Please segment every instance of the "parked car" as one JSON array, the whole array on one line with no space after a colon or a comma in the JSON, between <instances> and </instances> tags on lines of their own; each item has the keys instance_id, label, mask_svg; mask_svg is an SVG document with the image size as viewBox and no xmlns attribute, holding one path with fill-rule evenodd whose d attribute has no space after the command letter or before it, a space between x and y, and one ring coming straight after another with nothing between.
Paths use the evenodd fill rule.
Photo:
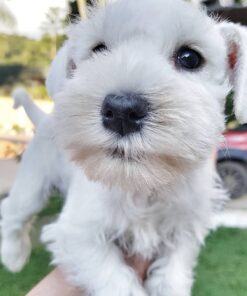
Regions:
<instances>
[{"instance_id":1,"label":"parked car","mask_svg":"<svg viewBox=\"0 0 247 296\"><path fill-rule=\"evenodd\" d=\"M218 171L226 187L230 194L231 198L237 198L247 193L247 125L243 125L233 130L226 131L224 134L225 140L221 145L218 150L217 161L217 165Z\"/></svg>"}]
</instances>

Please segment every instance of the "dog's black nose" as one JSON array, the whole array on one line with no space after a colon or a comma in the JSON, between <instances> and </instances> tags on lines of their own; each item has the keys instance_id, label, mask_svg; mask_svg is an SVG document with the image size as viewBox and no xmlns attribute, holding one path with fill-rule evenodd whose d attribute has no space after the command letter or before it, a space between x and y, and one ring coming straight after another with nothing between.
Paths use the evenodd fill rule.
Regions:
<instances>
[{"instance_id":1,"label":"dog's black nose","mask_svg":"<svg viewBox=\"0 0 247 296\"><path fill-rule=\"evenodd\" d=\"M117 133L122 136L124 136L131 133L138 132L141 130L144 120L148 113L149 105L147 100L136 94L114 95L111 94L106 97L103 103L102 112L103 124L105 128Z\"/></svg>"}]
</instances>

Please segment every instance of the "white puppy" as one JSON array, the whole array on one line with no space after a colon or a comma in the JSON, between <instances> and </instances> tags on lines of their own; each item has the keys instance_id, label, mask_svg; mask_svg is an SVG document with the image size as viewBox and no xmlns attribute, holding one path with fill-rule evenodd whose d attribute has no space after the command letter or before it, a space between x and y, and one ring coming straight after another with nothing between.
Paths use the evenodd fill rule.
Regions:
<instances>
[{"instance_id":1,"label":"white puppy","mask_svg":"<svg viewBox=\"0 0 247 296\"><path fill-rule=\"evenodd\" d=\"M46 114L35 105L26 91L22 89L18 89L13 93L14 103L14 108L18 108L19 106L23 106L30 119L36 127L37 131L32 141L23 156L17 176L9 195L1 204L1 213L2 217L1 226L1 234L2 238L1 251L1 258L3 263L10 271L15 272L20 271L28 259L31 251L30 228L33 216L41 211L45 206L50 195L52 188L56 187L65 196L67 193L72 172L71 166L65 157L63 152L59 149L54 141L52 117Z\"/></svg>"},{"instance_id":2,"label":"white puppy","mask_svg":"<svg viewBox=\"0 0 247 296\"><path fill-rule=\"evenodd\" d=\"M242 122L247 121L247 35L240 26L227 23L219 23L190 3L180 0L119 0L110 4L104 9L94 12L88 20L79 23L72 28L66 45L55 64L60 65L59 59L68 61L62 72L52 68L61 92L56 96L56 133L59 143L68 150L72 159L81 166L73 180L65 207L58 221L44 229L43 236L54 256L54 263L62 267L73 283L95 296L190 296L193 279L193 270L200 247L211 226L213 212L227 199L218 182L211 156L213 150L219 143L224 126L224 110L225 98L232 88L235 92L235 113ZM132 269L125 264L122 250L130 256L136 255L152 261L143 287Z\"/></svg>"}]
</instances>

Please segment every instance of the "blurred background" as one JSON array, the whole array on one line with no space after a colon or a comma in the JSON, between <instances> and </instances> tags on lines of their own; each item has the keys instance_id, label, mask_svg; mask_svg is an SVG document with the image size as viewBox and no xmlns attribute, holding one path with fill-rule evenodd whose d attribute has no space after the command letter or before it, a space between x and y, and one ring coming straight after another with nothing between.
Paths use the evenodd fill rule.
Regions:
<instances>
[{"instance_id":1,"label":"blurred background","mask_svg":"<svg viewBox=\"0 0 247 296\"><path fill-rule=\"evenodd\" d=\"M20 156L23 150L33 135L34 130L32 125L22 109L15 111L12 107L11 92L18 86L24 86L36 102L45 112L50 112L53 105L47 93L44 83L48 71L49 65L66 38L66 29L68 25L80 16L86 18L86 5L92 5L91 0L55 0L51 1L47 0L38 1L26 0L0 0L0 163L3 173L0 172L0 193L7 190L12 182L17 163L9 160ZM106 0L100 0L98 4L103 5Z\"/></svg>"},{"instance_id":2,"label":"blurred background","mask_svg":"<svg viewBox=\"0 0 247 296\"><path fill-rule=\"evenodd\" d=\"M15 87L21 86L25 87L39 106L47 113L52 112L53 104L47 93L44 83L48 71L49 65L66 38L66 26L79 17L86 18L86 5L92 5L93 0L44 0L40 1L26 0L0 0L0 199L7 195L15 177L22 154L34 134L35 130L22 108L17 110L12 109L11 93ZM202 253L197 271L196 282L193 293L197 296L247 296L247 232L243 221L247 221L247 127L238 125L235 119L232 106L232 94L227 98L226 109L227 129L224 135L226 139L217 150L217 168L231 196L231 201L224 212L224 216L219 223L220 228L208 238L206 245ZM63 202L59 195L55 194L47 208L37 218L36 226L33 232L34 249L29 263L22 272L16 275L9 274L0 264L0 296L22 296L50 270L49 261L49 255L40 244L38 239L41 226L55 218L61 209ZM210 14L215 14L224 19L247 25L247 0L206 0L189 0L193 2L204 5ZM98 0L98 5L104 5L108 0Z\"/></svg>"},{"instance_id":3,"label":"blurred background","mask_svg":"<svg viewBox=\"0 0 247 296\"><path fill-rule=\"evenodd\" d=\"M11 158L21 153L23 149L23 145L28 141L33 134L33 127L21 109L13 113L12 104L10 97L11 93L16 86L24 86L37 102L38 105L47 112L51 111L52 105L47 93L44 84L49 65L56 54L57 51L65 40L66 26L78 16L80 11L84 18L86 1L48 0L37 1L27 0L22 1L14 0L0 0L0 106L0 158Z\"/></svg>"}]
</instances>

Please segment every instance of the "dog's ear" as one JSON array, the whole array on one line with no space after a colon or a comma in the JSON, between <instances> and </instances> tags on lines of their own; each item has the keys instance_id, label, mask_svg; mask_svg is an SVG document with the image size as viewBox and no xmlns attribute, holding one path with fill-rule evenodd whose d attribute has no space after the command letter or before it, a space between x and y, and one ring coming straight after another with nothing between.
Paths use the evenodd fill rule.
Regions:
<instances>
[{"instance_id":1,"label":"dog's ear","mask_svg":"<svg viewBox=\"0 0 247 296\"><path fill-rule=\"evenodd\" d=\"M49 95L53 98L55 94L56 94L60 91L61 91L63 85L66 79L72 77L73 73L73 72L76 68L76 66L74 62L70 57L69 59L69 50L68 43L65 43L65 44L58 52L50 67L46 81L46 85L48 92Z\"/></svg>"},{"instance_id":2,"label":"dog's ear","mask_svg":"<svg viewBox=\"0 0 247 296\"><path fill-rule=\"evenodd\" d=\"M228 72L230 80L234 94L234 108L236 117L240 123L247 123L247 32L245 28L239 25L230 23L223 23L220 24L223 35L226 41L228 53Z\"/></svg>"}]
</instances>

